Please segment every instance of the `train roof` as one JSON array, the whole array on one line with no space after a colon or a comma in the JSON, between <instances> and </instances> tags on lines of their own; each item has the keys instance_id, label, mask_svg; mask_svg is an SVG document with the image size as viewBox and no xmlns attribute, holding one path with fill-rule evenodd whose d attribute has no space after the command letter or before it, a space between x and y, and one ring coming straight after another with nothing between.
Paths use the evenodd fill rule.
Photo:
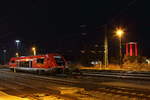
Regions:
<instances>
[{"instance_id":1,"label":"train roof","mask_svg":"<svg viewBox=\"0 0 150 100\"><path fill-rule=\"evenodd\" d=\"M19 59L23 58L21 59L28 58L36 58L40 57L51 56L49 55L53 56L51 55L55 56L56 54L56 56L61 54L55 53L47 53L49 54L44 54L33 56L26 56L14 57L10 58L13 59Z\"/></svg>"}]
</instances>

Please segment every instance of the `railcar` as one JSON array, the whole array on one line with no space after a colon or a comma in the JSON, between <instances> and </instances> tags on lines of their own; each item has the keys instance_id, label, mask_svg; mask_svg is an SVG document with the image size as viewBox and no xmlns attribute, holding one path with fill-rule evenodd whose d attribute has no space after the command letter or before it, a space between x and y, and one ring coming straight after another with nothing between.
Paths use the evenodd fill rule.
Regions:
<instances>
[{"instance_id":1,"label":"railcar","mask_svg":"<svg viewBox=\"0 0 150 100\"><path fill-rule=\"evenodd\" d=\"M61 54L56 54L52 53L51 54L39 55L35 56L31 56L17 57L12 57L9 62L10 69L15 71L19 70L24 71L32 71L40 73L47 72L47 73L52 72L50 73L55 72L55 73L58 72L63 72L67 67L68 69L67 64L67 63L63 56L59 55Z\"/></svg>"}]
</instances>

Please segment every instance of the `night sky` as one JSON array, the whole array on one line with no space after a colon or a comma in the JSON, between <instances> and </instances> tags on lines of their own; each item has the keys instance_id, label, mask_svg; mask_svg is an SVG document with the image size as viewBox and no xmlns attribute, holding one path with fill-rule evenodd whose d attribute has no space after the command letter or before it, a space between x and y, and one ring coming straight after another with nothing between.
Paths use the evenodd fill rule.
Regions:
<instances>
[{"instance_id":1,"label":"night sky","mask_svg":"<svg viewBox=\"0 0 150 100\"><path fill-rule=\"evenodd\" d=\"M108 25L107 29L109 40L109 51L113 51L116 49L116 45L118 45L117 39L114 35L113 31L115 27L120 25L126 29L126 34L124 35L123 42L135 41L138 42L140 50L140 54L144 56L150 56L150 45L149 47L150 39L150 13L149 8L150 10L149 1L147 0L84 0L80 1L74 0L32 0L23 0L25 1L20 0L16 1L16 0L5 0L0 2L0 35L0 41L1 49L9 49L13 48L15 39L21 39L24 50L31 48L32 44L38 47L40 53L54 52L58 52L65 53L70 52L74 54L87 47L91 47L98 43L101 50L103 50L104 30L104 25L106 24Z\"/></svg>"}]
</instances>

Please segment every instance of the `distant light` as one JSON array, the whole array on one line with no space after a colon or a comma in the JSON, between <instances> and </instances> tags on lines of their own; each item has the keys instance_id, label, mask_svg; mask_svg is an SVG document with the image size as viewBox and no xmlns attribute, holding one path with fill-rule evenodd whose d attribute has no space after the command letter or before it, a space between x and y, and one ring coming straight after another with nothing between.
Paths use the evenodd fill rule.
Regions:
<instances>
[{"instance_id":1,"label":"distant light","mask_svg":"<svg viewBox=\"0 0 150 100\"><path fill-rule=\"evenodd\" d=\"M37 49L34 47L32 47L32 50L35 51Z\"/></svg>"},{"instance_id":2,"label":"distant light","mask_svg":"<svg viewBox=\"0 0 150 100\"><path fill-rule=\"evenodd\" d=\"M83 24L79 26L83 28L86 27L87 27L87 25Z\"/></svg>"},{"instance_id":3,"label":"distant light","mask_svg":"<svg viewBox=\"0 0 150 100\"><path fill-rule=\"evenodd\" d=\"M16 43L20 43L22 41L18 40L15 40Z\"/></svg>"},{"instance_id":4,"label":"distant light","mask_svg":"<svg viewBox=\"0 0 150 100\"><path fill-rule=\"evenodd\" d=\"M99 45L97 44L95 44L95 47L99 47Z\"/></svg>"},{"instance_id":5,"label":"distant light","mask_svg":"<svg viewBox=\"0 0 150 100\"><path fill-rule=\"evenodd\" d=\"M16 53L16 57L19 57L19 53Z\"/></svg>"},{"instance_id":6,"label":"distant light","mask_svg":"<svg viewBox=\"0 0 150 100\"><path fill-rule=\"evenodd\" d=\"M81 35L87 35L87 33L81 33Z\"/></svg>"},{"instance_id":7,"label":"distant light","mask_svg":"<svg viewBox=\"0 0 150 100\"><path fill-rule=\"evenodd\" d=\"M149 65L150 64L150 60L148 59L146 59L146 61Z\"/></svg>"},{"instance_id":8,"label":"distant light","mask_svg":"<svg viewBox=\"0 0 150 100\"><path fill-rule=\"evenodd\" d=\"M83 50L79 51L82 53L85 53L85 51Z\"/></svg>"},{"instance_id":9,"label":"distant light","mask_svg":"<svg viewBox=\"0 0 150 100\"><path fill-rule=\"evenodd\" d=\"M7 50L3 50L3 51L5 54Z\"/></svg>"},{"instance_id":10,"label":"distant light","mask_svg":"<svg viewBox=\"0 0 150 100\"><path fill-rule=\"evenodd\" d=\"M93 50L91 50L91 53L97 53Z\"/></svg>"}]
</instances>

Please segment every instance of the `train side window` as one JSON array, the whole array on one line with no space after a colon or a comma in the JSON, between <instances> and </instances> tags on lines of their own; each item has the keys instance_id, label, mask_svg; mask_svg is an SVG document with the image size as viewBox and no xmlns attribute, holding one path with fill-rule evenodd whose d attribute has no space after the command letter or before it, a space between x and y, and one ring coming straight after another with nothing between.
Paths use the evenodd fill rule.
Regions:
<instances>
[{"instance_id":1,"label":"train side window","mask_svg":"<svg viewBox=\"0 0 150 100\"><path fill-rule=\"evenodd\" d=\"M44 64L44 58L38 58L37 61L38 64Z\"/></svg>"},{"instance_id":2,"label":"train side window","mask_svg":"<svg viewBox=\"0 0 150 100\"><path fill-rule=\"evenodd\" d=\"M11 63L15 63L14 59L13 61L12 59Z\"/></svg>"},{"instance_id":3,"label":"train side window","mask_svg":"<svg viewBox=\"0 0 150 100\"><path fill-rule=\"evenodd\" d=\"M64 66L65 65L65 61L61 58L55 58L55 60L59 67L60 66Z\"/></svg>"}]
</instances>

